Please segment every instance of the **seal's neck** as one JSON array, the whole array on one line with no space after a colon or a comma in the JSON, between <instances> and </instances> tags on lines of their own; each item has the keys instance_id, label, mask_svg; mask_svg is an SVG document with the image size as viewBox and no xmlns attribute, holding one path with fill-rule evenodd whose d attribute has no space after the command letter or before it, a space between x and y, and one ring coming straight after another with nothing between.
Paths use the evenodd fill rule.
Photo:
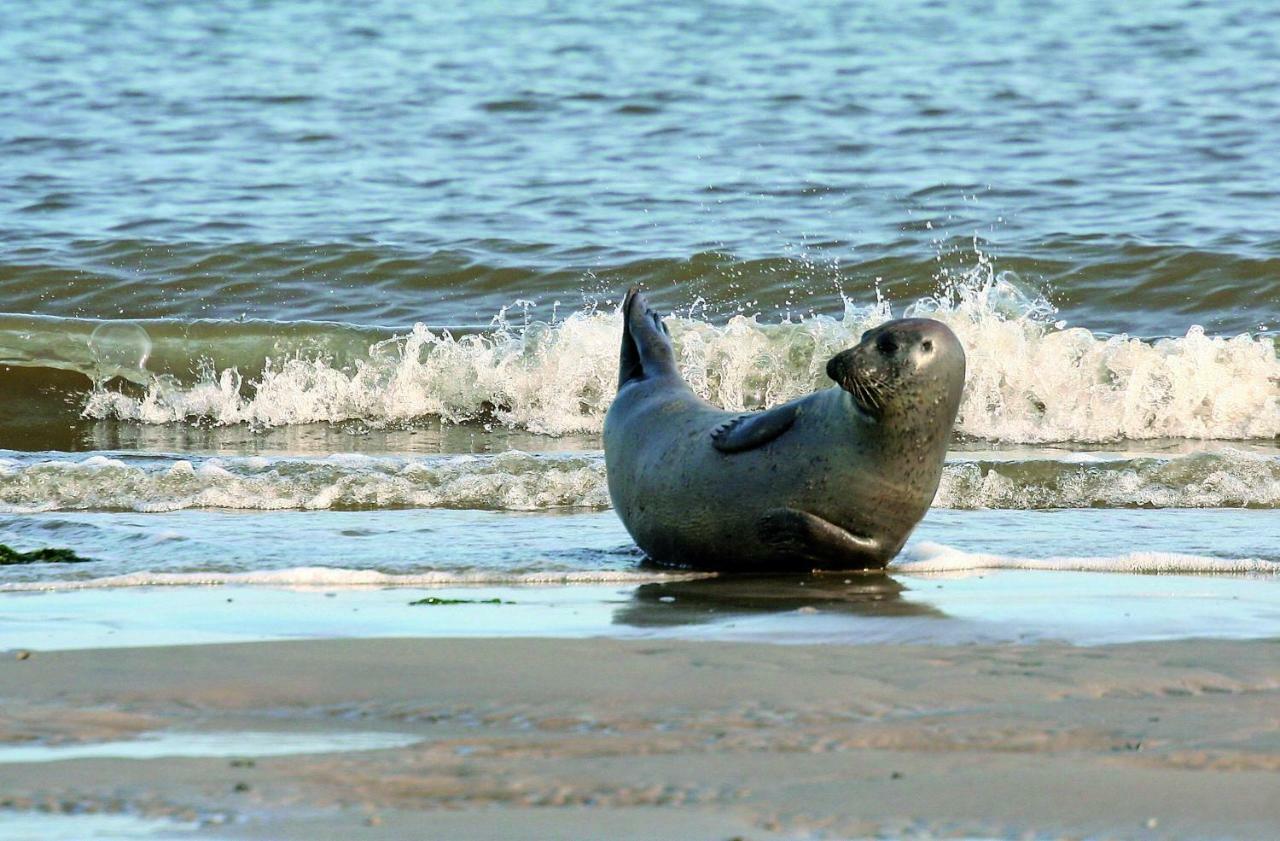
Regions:
<instances>
[{"instance_id":1,"label":"seal's neck","mask_svg":"<svg viewBox=\"0 0 1280 841\"><path fill-rule=\"evenodd\" d=\"M952 433L952 424L941 419L929 419L924 422L918 417L908 417L900 419L888 417L881 419L877 425L878 435L900 451L912 451L926 454L945 453L949 445Z\"/></svg>"},{"instance_id":2,"label":"seal's neck","mask_svg":"<svg viewBox=\"0 0 1280 841\"><path fill-rule=\"evenodd\" d=\"M918 454L927 457L942 457L948 448L959 405L959 395L930 393L923 389L919 395L895 395L896 399L887 402L877 416L868 418L869 434L886 452Z\"/></svg>"}]
</instances>

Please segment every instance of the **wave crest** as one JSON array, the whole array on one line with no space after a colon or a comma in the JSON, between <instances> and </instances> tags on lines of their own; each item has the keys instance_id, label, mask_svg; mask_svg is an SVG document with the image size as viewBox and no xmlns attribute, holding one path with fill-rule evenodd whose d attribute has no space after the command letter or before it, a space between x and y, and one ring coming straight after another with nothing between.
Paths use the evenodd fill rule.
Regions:
<instances>
[{"instance_id":1,"label":"wave crest","mask_svg":"<svg viewBox=\"0 0 1280 841\"><path fill-rule=\"evenodd\" d=\"M946 322L956 332L968 353L969 375L956 429L970 437L1009 442L1098 441L1163 438L1252 439L1280 437L1280 362L1272 339L1244 334L1231 338L1210 336L1194 326L1182 337L1149 341L1123 336L1102 337L1052 321L1052 307L1022 292L1016 278L996 272L984 261L941 293L903 308L902 315L926 315ZM157 376L141 395L98 387L89 395L84 415L152 423L197 422L267 426L353 420L378 427L435 415L449 422L492 421L550 435L599 432L614 389L621 324L617 313L587 310L553 323L511 324L502 314L489 332L459 336L417 324L409 334L371 345L367 358L337 366L328 357L269 359L260 375L245 379L234 368L208 372L187 385L170 376ZM860 307L847 300L841 316L815 315L779 323L761 323L756 316L735 316L722 326L689 316L669 319L681 370L693 388L710 401L733 411L771 406L831 384L824 375L826 359L857 341L863 331L894 316L889 302Z\"/></svg>"},{"instance_id":2,"label":"wave crest","mask_svg":"<svg viewBox=\"0 0 1280 841\"><path fill-rule=\"evenodd\" d=\"M124 510L156 512L201 508L256 510L291 510L374 509L418 507L529 511L568 507L603 508L609 506L603 459L596 457L544 457L513 451L490 457L461 456L424 460L346 456L315 460L211 459L198 463L180 458L148 466L99 455L80 460L47 460L29 464L0 460L0 511L19 513L73 510Z\"/></svg>"},{"instance_id":3,"label":"wave crest","mask_svg":"<svg viewBox=\"0 0 1280 841\"><path fill-rule=\"evenodd\" d=\"M421 459L339 455L321 459L213 458L203 460L171 457L128 461L99 454L82 459L0 458L0 513L81 510L119 510L157 512L202 508L253 510L329 510L423 508L530 511L570 508L604 509L610 506L604 460L599 454L539 455L511 451L493 456L452 456ZM1228 450L1173 458L1114 458L1085 464L1041 459L1019 461L959 460L946 464L934 507L957 509L1146 508L1280 508L1280 457Z\"/></svg>"}]
</instances>

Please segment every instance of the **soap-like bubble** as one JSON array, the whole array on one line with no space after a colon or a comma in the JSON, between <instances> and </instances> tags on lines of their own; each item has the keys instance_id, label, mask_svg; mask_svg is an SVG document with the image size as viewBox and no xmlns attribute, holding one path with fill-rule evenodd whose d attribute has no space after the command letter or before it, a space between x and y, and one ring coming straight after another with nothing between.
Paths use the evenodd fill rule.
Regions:
<instances>
[{"instance_id":1,"label":"soap-like bubble","mask_svg":"<svg viewBox=\"0 0 1280 841\"><path fill-rule=\"evenodd\" d=\"M89 347L94 359L99 378L103 380L119 377L136 380L146 372L146 365L152 350L152 341L146 330L136 323L127 321L106 321L96 326L89 338Z\"/></svg>"}]
</instances>

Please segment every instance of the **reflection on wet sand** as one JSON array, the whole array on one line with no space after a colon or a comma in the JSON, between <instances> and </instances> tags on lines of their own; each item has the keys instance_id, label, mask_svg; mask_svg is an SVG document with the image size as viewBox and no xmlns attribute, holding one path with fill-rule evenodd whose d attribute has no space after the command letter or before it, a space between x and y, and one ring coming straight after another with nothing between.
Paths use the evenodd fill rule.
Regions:
<instances>
[{"instance_id":1,"label":"reflection on wet sand","mask_svg":"<svg viewBox=\"0 0 1280 841\"><path fill-rule=\"evenodd\" d=\"M872 618L917 617L945 618L945 614L933 606L903 597L909 588L886 574L836 573L804 576L742 576L659 582L641 585L633 592L632 601L615 613L613 623L640 627L664 627L719 622L739 616L758 616L811 610L831 614Z\"/></svg>"}]
</instances>

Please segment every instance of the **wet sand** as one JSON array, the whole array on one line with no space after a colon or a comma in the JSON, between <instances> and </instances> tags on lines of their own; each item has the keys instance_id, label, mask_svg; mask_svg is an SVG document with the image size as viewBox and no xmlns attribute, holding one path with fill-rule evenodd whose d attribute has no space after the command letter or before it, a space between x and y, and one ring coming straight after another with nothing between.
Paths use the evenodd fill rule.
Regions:
<instances>
[{"instance_id":1,"label":"wet sand","mask_svg":"<svg viewBox=\"0 0 1280 841\"><path fill-rule=\"evenodd\" d=\"M0 662L0 741L7 745L126 740L157 731L219 733L233 743L237 733L404 733L420 739L407 747L270 757L92 758L0 764L0 802L10 810L122 811L204 824L184 837L305 838L613 838L976 837L1273 838L1280 823L1280 641L1191 640L1088 647L1049 643L1028 646L774 645L663 640L367 639L39 652L21 660L11 651Z\"/></svg>"},{"instance_id":2,"label":"wet sand","mask_svg":"<svg viewBox=\"0 0 1280 841\"><path fill-rule=\"evenodd\" d=\"M1280 575L1195 576L1012 570L994 570L934 575L815 576L561 585L410 587L319 585L287 587L258 585L110 587L0 593L0 645L41 651L332 638L400 638L610 637L628 639L688 639L726 642L938 645L1054 642L1093 645L1194 638L1256 639L1280 637Z\"/></svg>"}]
</instances>

